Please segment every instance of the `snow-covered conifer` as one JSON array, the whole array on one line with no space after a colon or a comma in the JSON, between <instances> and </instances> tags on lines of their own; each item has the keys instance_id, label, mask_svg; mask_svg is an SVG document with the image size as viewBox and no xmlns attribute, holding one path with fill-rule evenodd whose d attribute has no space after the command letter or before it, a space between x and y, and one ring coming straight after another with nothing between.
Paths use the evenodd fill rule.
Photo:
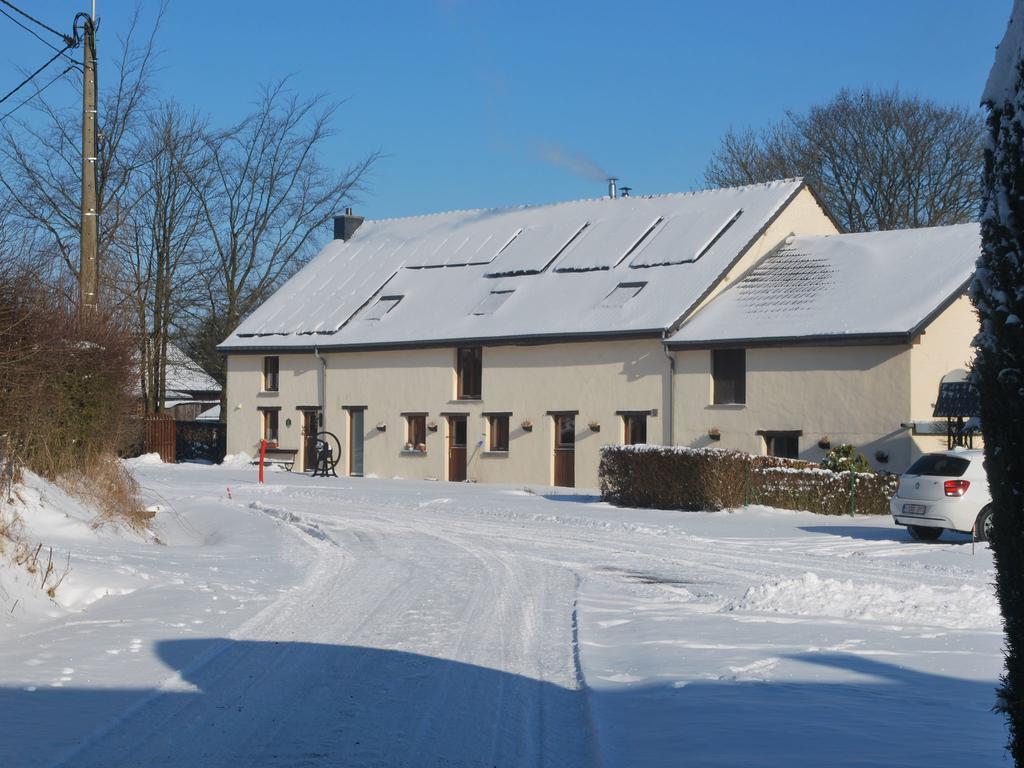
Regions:
<instances>
[{"instance_id":1,"label":"snow-covered conifer","mask_svg":"<svg viewBox=\"0 0 1024 768\"><path fill-rule=\"evenodd\" d=\"M975 380L979 389L986 460L994 507L994 532L992 541L997 571L997 591L1006 627L1006 664L1000 706L1007 715L1010 729L1010 750L1017 766L1024 766L1024 326L1024 106L1024 0L1015 0L1007 32L998 49L982 100L988 111L989 134L985 151L982 249L970 295L977 309L982 329L976 338Z\"/></svg>"}]
</instances>

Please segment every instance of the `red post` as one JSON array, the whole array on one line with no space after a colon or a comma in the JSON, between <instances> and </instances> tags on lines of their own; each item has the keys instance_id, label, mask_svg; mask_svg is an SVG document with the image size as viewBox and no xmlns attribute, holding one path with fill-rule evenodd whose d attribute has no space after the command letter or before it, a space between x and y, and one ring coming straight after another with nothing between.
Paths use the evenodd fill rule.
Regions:
<instances>
[{"instance_id":1,"label":"red post","mask_svg":"<svg viewBox=\"0 0 1024 768\"><path fill-rule=\"evenodd\" d=\"M266 440L261 440L259 466L259 484L264 484L264 465L267 442Z\"/></svg>"}]
</instances>

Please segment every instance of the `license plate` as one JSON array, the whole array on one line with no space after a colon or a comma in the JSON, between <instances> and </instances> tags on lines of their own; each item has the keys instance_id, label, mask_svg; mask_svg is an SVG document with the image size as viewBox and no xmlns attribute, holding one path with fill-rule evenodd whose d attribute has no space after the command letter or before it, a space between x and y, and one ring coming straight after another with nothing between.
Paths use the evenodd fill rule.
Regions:
<instances>
[{"instance_id":1,"label":"license plate","mask_svg":"<svg viewBox=\"0 0 1024 768\"><path fill-rule=\"evenodd\" d=\"M916 504L904 504L902 510L903 514L916 515L924 515L927 509L926 505Z\"/></svg>"}]
</instances>

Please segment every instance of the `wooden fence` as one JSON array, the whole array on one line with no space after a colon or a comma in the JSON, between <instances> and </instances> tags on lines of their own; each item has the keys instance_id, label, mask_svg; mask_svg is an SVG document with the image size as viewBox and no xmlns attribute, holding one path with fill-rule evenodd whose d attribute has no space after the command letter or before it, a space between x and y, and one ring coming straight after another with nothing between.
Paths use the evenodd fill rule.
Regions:
<instances>
[{"instance_id":1,"label":"wooden fence","mask_svg":"<svg viewBox=\"0 0 1024 768\"><path fill-rule=\"evenodd\" d=\"M159 414L145 417L144 422L144 453L158 453L164 463L176 463L176 422L170 414Z\"/></svg>"}]
</instances>

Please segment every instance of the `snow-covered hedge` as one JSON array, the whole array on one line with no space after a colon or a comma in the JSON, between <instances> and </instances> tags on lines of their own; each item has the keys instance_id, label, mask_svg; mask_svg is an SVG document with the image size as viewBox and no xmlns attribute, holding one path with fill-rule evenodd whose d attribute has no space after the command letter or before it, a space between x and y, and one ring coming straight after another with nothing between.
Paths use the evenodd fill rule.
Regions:
<instances>
[{"instance_id":1,"label":"snow-covered hedge","mask_svg":"<svg viewBox=\"0 0 1024 768\"><path fill-rule=\"evenodd\" d=\"M603 497L612 503L629 506L692 510L715 510L755 504L833 515L856 513L889 514L888 498L896 489L896 477L866 473L833 472L807 462L764 456L754 456L738 451L717 449L640 445L636 446L607 446L603 447L599 473Z\"/></svg>"}]
</instances>

